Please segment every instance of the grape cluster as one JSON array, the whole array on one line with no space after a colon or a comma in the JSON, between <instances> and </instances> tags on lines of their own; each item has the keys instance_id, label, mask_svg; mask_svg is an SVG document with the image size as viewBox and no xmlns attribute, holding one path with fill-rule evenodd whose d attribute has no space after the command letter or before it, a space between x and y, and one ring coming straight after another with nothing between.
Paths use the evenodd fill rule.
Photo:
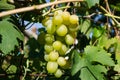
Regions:
<instances>
[{"instance_id":1,"label":"grape cluster","mask_svg":"<svg viewBox=\"0 0 120 80\"><path fill-rule=\"evenodd\" d=\"M54 74L57 78L61 77L63 74L63 69L68 68L69 61L66 59L65 58L67 52L70 46L74 44L75 39L77 35L77 31L79 27L78 24L79 19L78 16L74 15L70 15L70 13L66 11L63 12L62 10L59 10L54 12L54 16L52 17L46 17L42 22L45 27L46 27L46 30L47 34L46 32L44 39L45 37L45 43L44 47L45 51L44 56L45 61L47 61L47 65L46 66L48 73Z\"/></svg>"}]
</instances>

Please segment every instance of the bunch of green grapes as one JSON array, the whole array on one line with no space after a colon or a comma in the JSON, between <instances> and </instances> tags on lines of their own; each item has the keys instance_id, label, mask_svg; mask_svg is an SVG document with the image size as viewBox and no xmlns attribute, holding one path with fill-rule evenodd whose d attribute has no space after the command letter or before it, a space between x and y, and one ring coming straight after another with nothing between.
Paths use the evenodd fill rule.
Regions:
<instances>
[{"instance_id":1,"label":"bunch of green grapes","mask_svg":"<svg viewBox=\"0 0 120 80\"><path fill-rule=\"evenodd\" d=\"M65 58L67 54L67 50L68 51L70 46L74 44L77 34L77 31L79 27L78 23L79 19L77 15L70 15L70 13L66 11L64 12L61 10L59 10L54 12L54 16L52 17L48 17L43 20L43 24L46 28L46 33L44 38L45 42L44 49L45 49L44 58L46 62L47 60L46 70L47 68L48 73L53 74L58 78L62 76L63 74L63 72L65 68L69 68L70 66L68 59Z\"/></svg>"}]
</instances>

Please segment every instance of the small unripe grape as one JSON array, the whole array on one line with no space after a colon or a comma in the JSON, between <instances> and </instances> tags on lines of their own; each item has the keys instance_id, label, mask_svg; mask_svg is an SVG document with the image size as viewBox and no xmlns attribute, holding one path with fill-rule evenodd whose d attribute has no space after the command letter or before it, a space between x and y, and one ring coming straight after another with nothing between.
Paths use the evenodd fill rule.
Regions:
<instances>
[{"instance_id":1,"label":"small unripe grape","mask_svg":"<svg viewBox=\"0 0 120 80\"><path fill-rule=\"evenodd\" d=\"M62 48L62 43L60 41L56 41L54 42L53 43L53 48L56 50L60 50L61 46Z\"/></svg>"},{"instance_id":2,"label":"small unripe grape","mask_svg":"<svg viewBox=\"0 0 120 80\"><path fill-rule=\"evenodd\" d=\"M57 71L58 67L58 66L57 62L55 62L49 61L47 64L47 69L48 73L55 73Z\"/></svg>"},{"instance_id":3,"label":"small unripe grape","mask_svg":"<svg viewBox=\"0 0 120 80\"><path fill-rule=\"evenodd\" d=\"M58 15L57 15L53 17L53 21L54 25L61 25L63 21L62 16Z\"/></svg>"},{"instance_id":4,"label":"small unripe grape","mask_svg":"<svg viewBox=\"0 0 120 80\"><path fill-rule=\"evenodd\" d=\"M66 61L64 57L59 57L57 60L58 65L63 66L67 65L66 64Z\"/></svg>"},{"instance_id":5,"label":"small unripe grape","mask_svg":"<svg viewBox=\"0 0 120 80\"><path fill-rule=\"evenodd\" d=\"M77 24L79 20L78 16L76 15L71 15L69 20L71 24Z\"/></svg>"},{"instance_id":6,"label":"small unripe grape","mask_svg":"<svg viewBox=\"0 0 120 80\"><path fill-rule=\"evenodd\" d=\"M48 24L46 28L47 32L47 33L52 34L54 33L56 29L55 30L55 26L51 23L49 25Z\"/></svg>"},{"instance_id":7,"label":"small unripe grape","mask_svg":"<svg viewBox=\"0 0 120 80\"><path fill-rule=\"evenodd\" d=\"M52 50L53 52L53 46L50 44L45 44L44 48L47 54L48 53L49 54Z\"/></svg>"},{"instance_id":8,"label":"small unripe grape","mask_svg":"<svg viewBox=\"0 0 120 80\"><path fill-rule=\"evenodd\" d=\"M61 15L62 15L63 11L62 10L58 10L54 12L54 16Z\"/></svg>"},{"instance_id":9,"label":"small unripe grape","mask_svg":"<svg viewBox=\"0 0 120 80\"><path fill-rule=\"evenodd\" d=\"M52 21L50 18L50 17L46 17L42 22L43 26L46 27L53 22Z\"/></svg>"},{"instance_id":10,"label":"small unripe grape","mask_svg":"<svg viewBox=\"0 0 120 80\"><path fill-rule=\"evenodd\" d=\"M44 60L47 61L49 61L49 54L45 54L44 56Z\"/></svg>"},{"instance_id":11,"label":"small unripe grape","mask_svg":"<svg viewBox=\"0 0 120 80\"><path fill-rule=\"evenodd\" d=\"M50 34L47 34L46 33L45 38L46 43L50 43L49 44L53 42L54 40L54 36Z\"/></svg>"},{"instance_id":12,"label":"small unripe grape","mask_svg":"<svg viewBox=\"0 0 120 80\"><path fill-rule=\"evenodd\" d=\"M79 29L79 25L75 24L76 25L69 25L69 31L71 32L75 32Z\"/></svg>"},{"instance_id":13,"label":"small unripe grape","mask_svg":"<svg viewBox=\"0 0 120 80\"><path fill-rule=\"evenodd\" d=\"M65 41L67 45L72 45L74 42L74 38L69 34L67 34L65 38Z\"/></svg>"},{"instance_id":14,"label":"small unripe grape","mask_svg":"<svg viewBox=\"0 0 120 80\"><path fill-rule=\"evenodd\" d=\"M63 54L64 56L67 51L68 49L66 46L66 45L62 44L62 46L60 50L59 49L59 54L63 56Z\"/></svg>"},{"instance_id":15,"label":"small unripe grape","mask_svg":"<svg viewBox=\"0 0 120 80\"><path fill-rule=\"evenodd\" d=\"M66 26L65 25L61 25L57 28L56 32L58 36L65 36L67 34L68 30Z\"/></svg>"},{"instance_id":16,"label":"small unripe grape","mask_svg":"<svg viewBox=\"0 0 120 80\"><path fill-rule=\"evenodd\" d=\"M73 27L69 28L69 31L74 32L76 32L79 28L79 26L78 26L74 28Z\"/></svg>"},{"instance_id":17,"label":"small unripe grape","mask_svg":"<svg viewBox=\"0 0 120 80\"><path fill-rule=\"evenodd\" d=\"M49 56L49 60L52 61L56 61L57 60L59 56L58 52L54 51L50 52Z\"/></svg>"},{"instance_id":18,"label":"small unripe grape","mask_svg":"<svg viewBox=\"0 0 120 80\"><path fill-rule=\"evenodd\" d=\"M60 78L62 76L63 72L59 69L57 69L57 70L54 74L56 78Z\"/></svg>"}]
</instances>

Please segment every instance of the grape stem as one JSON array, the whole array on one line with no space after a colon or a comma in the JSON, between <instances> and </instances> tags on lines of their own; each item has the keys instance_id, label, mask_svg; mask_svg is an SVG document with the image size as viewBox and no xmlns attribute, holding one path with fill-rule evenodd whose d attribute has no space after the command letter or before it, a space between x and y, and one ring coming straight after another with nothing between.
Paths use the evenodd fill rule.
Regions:
<instances>
[{"instance_id":1,"label":"grape stem","mask_svg":"<svg viewBox=\"0 0 120 80\"><path fill-rule=\"evenodd\" d=\"M52 12L63 9L70 8L70 6L65 6L63 7L58 7L60 8L53 9L49 11L48 11L41 16L46 16L47 15L51 12Z\"/></svg>"},{"instance_id":2,"label":"grape stem","mask_svg":"<svg viewBox=\"0 0 120 80\"><path fill-rule=\"evenodd\" d=\"M25 12L35 10L39 10L46 7L58 4L63 3L74 2L81 1L81 2L85 0L59 0L61 1L57 1L43 4L38 5L34 5L29 7L20 8L12 10L6 11L0 13L0 17L1 17L13 14Z\"/></svg>"},{"instance_id":3,"label":"grape stem","mask_svg":"<svg viewBox=\"0 0 120 80\"><path fill-rule=\"evenodd\" d=\"M72 45L70 49L68 49L68 50L65 54L71 53L70 52L73 48L74 50L75 45L79 44L78 43L78 40L76 38L75 41L73 45Z\"/></svg>"},{"instance_id":4,"label":"grape stem","mask_svg":"<svg viewBox=\"0 0 120 80\"><path fill-rule=\"evenodd\" d=\"M53 8L54 10L55 5L52 5L50 9L45 13L41 16L45 16L45 15L50 13ZM56 2L57 0L54 1Z\"/></svg>"},{"instance_id":5,"label":"grape stem","mask_svg":"<svg viewBox=\"0 0 120 80\"><path fill-rule=\"evenodd\" d=\"M24 75L22 79L23 80L25 80L25 76L26 77L29 65L29 61L28 58L26 62L26 66L27 67L23 66L25 71Z\"/></svg>"},{"instance_id":6,"label":"grape stem","mask_svg":"<svg viewBox=\"0 0 120 80\"><path fill-rule=\"evenodd\" d=\"M106 10L104 7L100 6L99 7L106 13L105 16L111 17L116 24L119 25L120 25L120 23L116 20L117 19L115 18L120 19L120 17L116 16L115 16Z\"/></svg>"}]
</instances>

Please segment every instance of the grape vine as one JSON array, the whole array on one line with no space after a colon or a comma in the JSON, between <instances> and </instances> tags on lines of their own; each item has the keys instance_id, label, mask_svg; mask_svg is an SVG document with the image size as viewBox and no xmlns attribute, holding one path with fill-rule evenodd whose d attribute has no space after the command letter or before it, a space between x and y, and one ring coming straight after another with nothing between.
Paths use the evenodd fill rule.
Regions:
<instances>
[{"instance_id":1,"label":"grape vine","mask_svg":"<svg viewBox=\"0 0 120 80\"><path fill-rule=\"evenodd\" d=\"M119 9L120 4L120 0L62 0L0 0L0 80L120 80L120 19L120 7Z\"/></svg>"}]
</instances>

